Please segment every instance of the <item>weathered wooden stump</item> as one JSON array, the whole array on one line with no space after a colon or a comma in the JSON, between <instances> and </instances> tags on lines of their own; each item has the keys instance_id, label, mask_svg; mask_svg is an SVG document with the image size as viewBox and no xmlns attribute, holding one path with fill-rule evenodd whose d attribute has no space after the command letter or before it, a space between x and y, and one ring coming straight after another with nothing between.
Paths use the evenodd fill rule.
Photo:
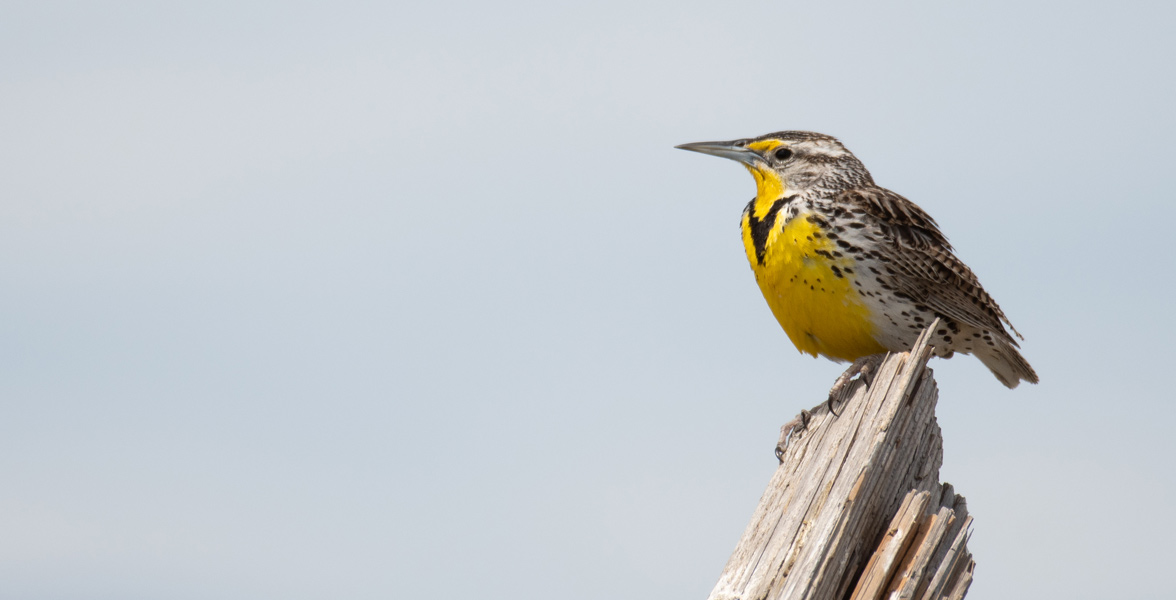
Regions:
<instances>
[{"instance_id":1,"label":"weathered wooden stump","mask_svg":"<svg viewBox=\"0 0 1176 600\"><path fill-rule=\"evenodd\" d=\"M889 354L868 386L858 380L836 417L824 405L814 408L807 427L793 436L749 524L709 598L713 600L827 600L895 598L928 599L963 598L971 582L975 564L966 546L972 520L963 497L955 495L951 485L939 483L938 470L942 463L942 438L934 413L938 393L931 370L925 366L930 355L927 330L909 353Z\"/></svg>"}]
</instances>

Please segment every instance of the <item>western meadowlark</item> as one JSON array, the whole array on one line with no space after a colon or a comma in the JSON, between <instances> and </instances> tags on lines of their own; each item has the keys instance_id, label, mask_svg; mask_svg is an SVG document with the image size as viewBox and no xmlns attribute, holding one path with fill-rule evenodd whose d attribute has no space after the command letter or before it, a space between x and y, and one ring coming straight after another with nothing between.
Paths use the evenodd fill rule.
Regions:
<instances>
[{"instance_id":1,"label":"western meadowlark","mask_svg":"<svg viewBox=\"0 0 1176 600\"><path fill-rule=\"evenodd\" d=\"M1004 328L1021 337L975 275L956 255L935 221L917 205L898 194L878 186L862 163L834 137L811 132L785 131L750 139L684 144L676 147L742 162L756 180L757 193L744 210L741 222L743 244L758 284L778 322L800 352L855 364L834 384L836 390L880 359L880 352L910 350L921 331L937 318L941 319L932 341L937 356L949 357L955 352L976 355L1006 387L1015 388L1022 380L1037 384L1037 374L1017 350L1019 344Z\"/></svg>"}]
</instances>

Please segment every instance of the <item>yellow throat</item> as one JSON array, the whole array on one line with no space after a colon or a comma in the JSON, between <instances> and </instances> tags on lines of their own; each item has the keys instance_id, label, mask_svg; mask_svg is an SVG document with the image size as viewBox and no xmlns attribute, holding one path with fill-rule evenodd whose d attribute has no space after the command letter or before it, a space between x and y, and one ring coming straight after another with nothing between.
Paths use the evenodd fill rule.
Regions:
<instances>
[{"instance_id":1,"label":"yellow throat","mask_svg":"<svg viewBox=\"0 0 1176 600\"><path fill-rule=\"evenodd\" d=\"M743 217L741 224L744 246L758 284L775 317L800 352L848 361L887 350L875 340L870 311L851 282L856 275L855 260L841 253L835 243L826 236L827 221L813 212L802 209L795 217L788 219L787 185L776 172L766 167L745 165L756 180L757 194ZM769 139L764 144L779 143Z\"/></svg>"}]
</instances>

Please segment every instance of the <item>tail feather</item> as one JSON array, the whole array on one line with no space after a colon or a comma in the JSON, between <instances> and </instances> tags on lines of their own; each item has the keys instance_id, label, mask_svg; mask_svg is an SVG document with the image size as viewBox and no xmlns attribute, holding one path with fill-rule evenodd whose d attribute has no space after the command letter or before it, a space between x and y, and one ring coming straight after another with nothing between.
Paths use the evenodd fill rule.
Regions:
<instances>
[{"instance_id":1,"label":"tail feather","mask_svg":"<svg viewBox=\"0 0 1176 600\"><path fill-rule=\"evenodd\" d=\"M994 345L976 349L975 354L1007 388L1016 388L1022 380L1034 384L1039 382L1038 376L1026 360L1012 344L996 338Z\"/></svg>"}]
</instances>

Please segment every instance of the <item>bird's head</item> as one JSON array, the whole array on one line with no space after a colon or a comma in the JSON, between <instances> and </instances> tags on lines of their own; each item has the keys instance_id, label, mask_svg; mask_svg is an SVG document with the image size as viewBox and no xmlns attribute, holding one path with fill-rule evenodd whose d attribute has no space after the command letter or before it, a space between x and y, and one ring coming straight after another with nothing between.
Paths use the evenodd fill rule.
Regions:
<instances>
[{"instance_id":1,"label":"bird's head","mask_svg":"<svg viewBox=\"0 0 1176 600\"><path fill-rule=\"evenodd\" d=\"M813 190L834 192L853 187L873 184L872 178L861 162L835 138L818 133L799 131L784 131L753 138L722 142L705 142L681 144L677 148L723 157L742 163L754 175L757 185L757 197L774 200L787 194L804 193Z\"/></svg>"}]
</instances>

